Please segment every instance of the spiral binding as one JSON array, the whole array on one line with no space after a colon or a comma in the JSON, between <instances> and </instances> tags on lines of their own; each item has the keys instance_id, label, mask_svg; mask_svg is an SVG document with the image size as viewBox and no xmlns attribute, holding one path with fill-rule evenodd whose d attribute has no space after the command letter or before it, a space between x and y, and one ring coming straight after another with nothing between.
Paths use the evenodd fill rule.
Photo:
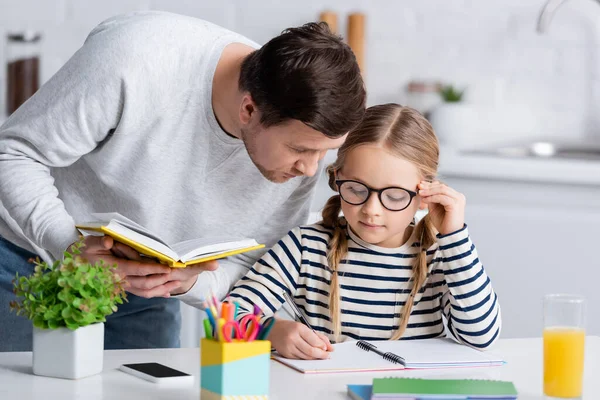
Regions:
<instances>
[{"instance_id":1,"label":"spiral binding","mask_svg":"<svg viewBox=\"0 0 600 400\"><path fill-rule=\"evenodd\" d=\"M356 344L358 347L366 351L370 351L376 348L373 344L366 342L362 341L358 341Z\"/></svg>"},{"instance_id":2,"label":"spiral binding","mask_svg":"<svg viewBox=\"0 0 600 400\"><path fill-rule=\"evenodd\" d=\"M391 362L405 366L405 362L403 358L395 354L390 352L385 352L382 357L386 360Z\"/></svg>"},{"instance_id":3,"label":"spiral binding","mask_svg":"<svg viewBox=\"0 0 600 400\"><path fill-rule=\"evenodd\" d=\"M358 341L356 344L359 348L368 352L371 351L381 356L385 360L389 361L393 363L399 364L405 367L406 365L404 358L391 352L382 353L384 352L378 350L376 346L370 343L363 341Z\"/></svg>"}]
</instances>

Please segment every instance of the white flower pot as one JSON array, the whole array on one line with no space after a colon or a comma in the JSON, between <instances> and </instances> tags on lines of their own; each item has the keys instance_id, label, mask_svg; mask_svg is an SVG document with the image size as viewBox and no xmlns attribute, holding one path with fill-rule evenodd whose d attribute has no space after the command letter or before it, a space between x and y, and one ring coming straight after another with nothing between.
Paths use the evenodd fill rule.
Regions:
<instances>
[{"instance_id":1,"label":"white flower pot","mask_svg":"<svg viewBox=\"0 0 600 400\"><path fill-rule=\"evenodd\" d=\"M441 144L453 147L471 147L478 144L478 136L477 131L479 119L477 112L470 104L458 103L442 103L433 109L429 117L429 120Z\"/></svg>"},{"instance_id":2,"label":"white flower pot","mask_svg":"<svg viewBox=\"0 0 600 400\"><path fill-rule=\"evenodd\" d=\"M43 329L33 328L33 374L38 375L71 379L77 379L93 375L101 372L103 368L104 336L104 323L96 323L73 331L67 328L49 329Z\"/></svg>"}]
</instances>

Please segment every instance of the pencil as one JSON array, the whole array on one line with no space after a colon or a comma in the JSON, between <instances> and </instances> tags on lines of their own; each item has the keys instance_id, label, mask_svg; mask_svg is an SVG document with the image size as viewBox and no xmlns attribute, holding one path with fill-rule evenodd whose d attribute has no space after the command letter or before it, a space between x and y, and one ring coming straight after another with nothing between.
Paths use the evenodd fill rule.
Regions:
<instances>
[{"instance_id":1,"label":"pencil","mask_svg":"<svg viewBox=\"0 0 600 400\"><path fill-rule=\"evenodd\" d=\"M308 327L316 334L316 332L302 313L300 309L297 307L295 303L287 293L286 291L283 291L283 294L286 300L296 315L300 320L300 321Z\"/></svg>"}]
</instances>

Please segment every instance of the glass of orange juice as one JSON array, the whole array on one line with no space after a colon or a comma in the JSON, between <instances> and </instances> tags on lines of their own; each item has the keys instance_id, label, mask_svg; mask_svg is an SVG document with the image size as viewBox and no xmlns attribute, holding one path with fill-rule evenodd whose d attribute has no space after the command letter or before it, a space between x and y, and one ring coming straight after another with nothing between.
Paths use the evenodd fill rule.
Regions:
<instances>
[{"instance_id":1,"label":"glass of orange juice","mask_svg":"<svg viewBox=\"0 0 600 400\"><path fill-rule=\"evenodd\" d=\"M585 325L584 316L584 301L583 296L556 294L544 296L544 330L543 334L544 350L544 393L547 398L558 399L580 399L582 395L584 359Z\"/></svg>"}]
</instances>

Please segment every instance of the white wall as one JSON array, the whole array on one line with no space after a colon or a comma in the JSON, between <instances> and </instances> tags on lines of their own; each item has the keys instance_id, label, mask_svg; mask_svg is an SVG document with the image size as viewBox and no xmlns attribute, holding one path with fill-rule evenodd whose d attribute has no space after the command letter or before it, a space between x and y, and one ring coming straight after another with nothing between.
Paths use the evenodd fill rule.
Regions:
<instances>
[{"instance_id":1,"label":"white wall","mask_svg":"<svg viewBox=\"0 0 600 400\"><path fill-rule=\"evenodd\" d=\"M351 11L361 11L367 14L367 61L366 76L371 104L390 101L404 102L404 87L409 80L435 78L469 85L469 99L482 104L511 104L530 116L535 123L532 134L559 135L580 135L591 131L595 117L591 111L600 100L600 70L597 66L598 32L600 9L594 0L570 0L559 11L545 36L536 35L534 28L543 0L345 0L261 1L227 0L213 1L193 0L111 0L95 1L73 0L0 0L0 38L9 30L31 28L44 32L42 80L48 79L82 43L87 34L97 23L115 14L144 9L161 9L206 19L246 35L260 43L279 33L282 29L316 19L321 10L330 9L338 12L341 32L345 32L345 17ZM0 68L0 94L5 91L4 68ZM0 96L0 109L4 110L5 96ZM3 49L0 45L0 65L4 64Z\"/></svg>"}]
</instances>

